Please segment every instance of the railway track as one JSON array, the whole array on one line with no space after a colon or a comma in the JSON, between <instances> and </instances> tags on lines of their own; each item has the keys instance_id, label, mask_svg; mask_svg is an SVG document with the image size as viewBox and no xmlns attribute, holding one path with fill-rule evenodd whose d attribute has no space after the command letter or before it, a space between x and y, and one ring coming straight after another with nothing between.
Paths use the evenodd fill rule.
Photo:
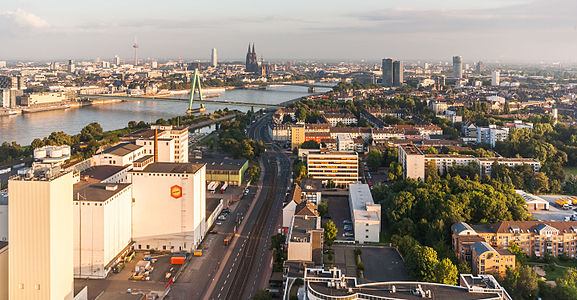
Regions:
<instances>
[{"instance_id":1,"label":"railway track","mask_svg":"<svg viewBox=\"0 0 577 300\"><path fill-rule=\"evenodd\" d=\"M260 208L259 212L248 237L248 242L246 247L244 247L240 264L234 276L225 299L239 299L243 296L248 278L254 262L261 239L262 234L269 216L271 208L274 202L275 197L277 193L277 175L278 170L276 158L271 158L268 160L269 168L269 181L267 193L264 202Z\"/></svg>"}]
</instances>

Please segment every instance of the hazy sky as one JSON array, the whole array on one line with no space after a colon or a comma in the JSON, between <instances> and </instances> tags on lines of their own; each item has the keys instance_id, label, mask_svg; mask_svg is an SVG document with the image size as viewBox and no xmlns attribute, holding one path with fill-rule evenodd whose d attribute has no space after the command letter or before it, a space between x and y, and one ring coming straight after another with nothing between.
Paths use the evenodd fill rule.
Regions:
<instances>
[{"instance_id":1,"label":"hazy sky","mask_svg":"<svg viewBox=\"0 0 577 300\"><path fill-rule=\"evenodd\" d=\"M77 0L0 0L0 59L22 59L109 58L116 55L126 58L132 57L132 44L136 36L140 45L140 57L208 59L211 48L216 47L221 59L244 59L248 42L255 42L258 55L268 59L308 59L377 60L384 57L393 57L401 59L437 59L449 60L452 55L462 55L465 62L481 59L487 61L577 61L577 1L573 0L351 0L211 0L103 0L95 1Z\"/></svg>"}]
</instances>

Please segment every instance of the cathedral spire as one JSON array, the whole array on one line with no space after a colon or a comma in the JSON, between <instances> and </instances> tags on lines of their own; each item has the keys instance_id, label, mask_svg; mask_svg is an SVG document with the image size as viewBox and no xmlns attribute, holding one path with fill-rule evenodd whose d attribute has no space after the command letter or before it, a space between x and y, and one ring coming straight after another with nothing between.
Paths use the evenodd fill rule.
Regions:
<instances>
[{"instance_id":1,"label":"cathedral spire","mask_svg":"<svg viewBox=\"0 0 577 300\"><path fill-rule=\"evenodd\" d=\"M248 47L248 49L247 53L251 53L251 46L249 42Z\"/></svg>"},{"instance_id":2,"label":"cathedral spire","mask_svg":"<svg viewBox=\"0 0 577 300\"><path fill-rule=\"evenodd\" d=\"M252 52L253 54L257 53L255 51L255 46L253 41Z\"/></svg>"}]
</instances>

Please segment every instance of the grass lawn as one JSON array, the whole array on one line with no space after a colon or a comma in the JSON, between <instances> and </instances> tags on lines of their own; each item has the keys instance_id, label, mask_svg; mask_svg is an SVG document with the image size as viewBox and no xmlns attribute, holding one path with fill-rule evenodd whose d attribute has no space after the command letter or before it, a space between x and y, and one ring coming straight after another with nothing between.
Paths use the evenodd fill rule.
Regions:
<instances>
[{"instance_id":1,"label":"grass lawn","mask_svg":"<svg viewBox=\"0 0 577 300\"><path fill-rule=\"evenodd\" d=\"M567 269L565 268L559 267L552 264L546 264L542 263L544 264L530 264L533 266L538 266L543 269L546 273L545 277L547 281L554 281L558 278L559 278L563 277Z\"/></svg>"}]
</instances>

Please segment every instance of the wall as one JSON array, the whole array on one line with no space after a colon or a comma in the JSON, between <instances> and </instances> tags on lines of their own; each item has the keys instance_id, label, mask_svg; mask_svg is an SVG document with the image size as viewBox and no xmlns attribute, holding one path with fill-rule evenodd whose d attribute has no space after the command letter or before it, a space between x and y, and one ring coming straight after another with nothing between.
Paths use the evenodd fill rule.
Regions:
<instances>
[{"instance_id":1,"label":"wall","mask_svg":"<svg viewBox=\"0 0 577 300\"><path fill-rule=\"evenodd\" d=\"M8 230L9 232L8 225L8 205L0 205L0 241L8 241Z\"/></svg>"},{"instance_id":2,"label":"wall","mask_svg":"<svg viewBox=\"0 0 577 300\"><path fill-rule=\"evenodd\" d=\"M0 249L0 300L8 300L9 292L8 293L9 289L8 283L9 279L8 272L9 268L8 267L9 257L8 247L4 247L6 248Z\"/></svg>"}]
</instances>

